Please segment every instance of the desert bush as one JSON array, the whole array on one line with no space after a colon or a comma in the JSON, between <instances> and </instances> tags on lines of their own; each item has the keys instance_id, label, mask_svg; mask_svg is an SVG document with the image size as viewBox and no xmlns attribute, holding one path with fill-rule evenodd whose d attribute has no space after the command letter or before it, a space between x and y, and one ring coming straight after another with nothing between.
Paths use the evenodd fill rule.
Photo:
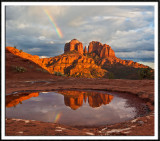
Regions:
<instances>
[{"instance_id":1,"label":"desert bush","mask_svg":"<svg viewBox=\"0 0 160 141\"><path fill-rule=\"evenodd\" d=\"M54 72L54 75L59 76L66 76L60 72Z\"/></svg>"},{"instance_id":2,"label":"desert bush","mask_svg":"<svg viewBox=\"0 0 160 141\"><path fill-rule=\"evenodd\" d=\"M96 69L92 69L91 71L91 75L95 77L96 77L100 74L99 73Z\"/></svg>"},{"instance_id":3,"label":"desert bush","mask_svg":"<svg viewBox=\"0 0 160 141\"><path fill-rule=\"evenodd\" d=\"M97 69L93 68L95 69L90 69L90 71L91 75L95 78L104 77L104 75L107 73L105 71Z\"/></svg>"},{"instance_id":4,"label":"desert bush","mask_svg":"<svg viewBox=\"0 0 160 141\"><path fill-rule=\"evenodd\" d=\"M36 68L36 71L42 71L42 68Z\"/></svg>"},{"instance_id":5,"label":"desert bush","mask_svg":"<svg viewBox=\"0 0 160 141\"><path fill-rule=\"evenodd\" d=\"M33 69L35 67L33 65L29 65L29 68ZM28 63L29 63L29 62L28 61Z\"/></svg>"},{"instance_id":6,"label":"desert bush","mask_svg":"<svg viewBox=\"0 0 160 141\"><path fill-rule=\"evenodd\" d=\"M42 69L42 72L48 73L48 71L44 69Z\"/></svg>"},{"instance_id":7,"label":"desert bush","mask_svg":"<svg viewBox=\"0 0 160 141\"><path fill-rule=\"evenodd\" d=\"M48 71L42 68L36 68L36 72L37 71L48 73Z\"/></svg>"},{"instance_id":8,"label":"desert bush","mask_svg":"<svg viewBox=\"0 0 160 141\"><path fill-rule=\"evenodd\" d=\"M24 67L16 66L12 66L13 71L18 72L26 72L28 70Z\"/></svg>"},{"instance_id":9,"label":"desert bush","mask_svg":"<svg viewBox=\"0 0 160 141\"><path fill-rule=\"evenodd\" d=\"M109 72L108 75L108 79L114 79L114 74L111 72Z\"/></svg>"},{"instance_id":10,"label":"desert bush","mask_svg":"<svg viewBox=\"0 0 160 141\"><path fill-rule=\"evenodd\" d=\"M139 78L142 79L152 79L153 73L151 68L141 68L138 73L139 74Z\"/></svg>"},{"instance_id":11,"label":"desert bush","mask_svg":"<svg viewBox=\"0 0 160 141\"><path fill-rule=\"evenodd\" d=\"M76 73L71 75L72 77L83 78L93 78L93 76L89 73L80 72L76 72Z\"/></svg>"},{"instance_id":12,"label":"desert bush","mask_svg":"<svg viewBox=\"0 0 160 141\"><path fill-rule=\"evenodd\" d=\"M20 53L24 51L21 49L20 49L19 53L20 51Z\"/></svg>"}]
</instances>

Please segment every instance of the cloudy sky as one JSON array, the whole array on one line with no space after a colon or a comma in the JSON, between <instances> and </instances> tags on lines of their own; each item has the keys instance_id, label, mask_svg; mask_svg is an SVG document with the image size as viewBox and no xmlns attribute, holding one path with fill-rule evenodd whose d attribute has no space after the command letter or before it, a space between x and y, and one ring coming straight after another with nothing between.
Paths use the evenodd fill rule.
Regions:
<instances>
[{"instance_id":1,"label":"cloudy sky","mask_svg":"<svg viewBox=\"0 0 160 141\"><path fill-rule=\"evenodd\" d=\"M19 49L21 49L25 52L35 55L51 57L56 56L64 52L64 47L65 43L75 38L82 42L84 46L88 46L90 41L98 41L104 44L108 44L112 47L115 52L116 56L122 59L129 59L138 62L146 64L153 68L154 56L154 6L77 6L44 6L6 6L6 46L15 46Z\"/></svg>"}]
</instances>

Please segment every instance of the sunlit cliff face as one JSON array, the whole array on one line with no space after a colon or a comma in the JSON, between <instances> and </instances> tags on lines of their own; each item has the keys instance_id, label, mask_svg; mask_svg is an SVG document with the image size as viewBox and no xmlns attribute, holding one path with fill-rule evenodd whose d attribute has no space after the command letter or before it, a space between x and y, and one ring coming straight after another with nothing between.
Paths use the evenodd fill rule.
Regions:
<instances>
[{"instance_id":1,"label":"sunlit cliff face","mask_svg":"<svg viewBox=\"0 0 160 141\"><path fill-rule=\"evenodd\" d=\"M148 68L148 66L134 62L131 60L123 60L119 58L116 57L115 54L114 50L109 45L105 44L103 44L97 41L93 41L89 43L88 48L88 52L86 48L87 47L83 48L83 43L75 39L74 39L64 45L64 53L58 56L47 58L40 58L36 55L32 55L19 50L13 47L6 47L7 50L13 54L18 56L29 60L37 64L42 68L49 72L50 74L54 74L54 72L60 72L63 74L68 75L74 77L95 78L100 77L109 77L107 74L111 65L112 67L117 66L119 70L122 65L126 70L126 67L137 68Z\"/></svg>"},{"instance_id":2,"label":"sunlit cliff face","mask_svg":"<svg viewBox=\"0 0 160 141\"><path fill-rule=\"evenodd\" d=\"M86 103L88 97L88 103L90 107L94 108L99 107L103 105L109 104L112 100L114 96L111 95L93 92L89 92L73 91L65 91L61 90L63 91L59 91L57 92L64 95L64 101L65 105L70 107L71 109L75 110L82 106L83 104L83 100Z\"/></svg>"}]
</instances>

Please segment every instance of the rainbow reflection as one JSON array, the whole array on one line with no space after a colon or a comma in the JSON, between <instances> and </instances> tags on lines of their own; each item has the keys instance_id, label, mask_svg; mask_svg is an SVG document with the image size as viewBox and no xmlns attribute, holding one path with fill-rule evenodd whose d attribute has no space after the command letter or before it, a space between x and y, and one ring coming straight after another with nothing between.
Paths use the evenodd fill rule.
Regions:
<instances>
[{"instance_id":1,"label":"rainbow reflection","mask_svg":"<svg viewBox=\"0 0 160 141\"><path fill-rule=\"evenodd\" d=\"M56 124L60 118L61 114L62 113L58 113L55 118L54 121Z\"/></svg>"},{"instance_id":2,"label":"rainbow reflection","mask_svg":"<svg viewBox=\"0 0 160 141\"><path fill-rule=\"evenodd\" d=\"M53 18L47 9L43 9L48 18L55 29L56 32L59 37L62 38L63 36L63 35L60 29L57 25Z\"/></svg>"}]
</instances>

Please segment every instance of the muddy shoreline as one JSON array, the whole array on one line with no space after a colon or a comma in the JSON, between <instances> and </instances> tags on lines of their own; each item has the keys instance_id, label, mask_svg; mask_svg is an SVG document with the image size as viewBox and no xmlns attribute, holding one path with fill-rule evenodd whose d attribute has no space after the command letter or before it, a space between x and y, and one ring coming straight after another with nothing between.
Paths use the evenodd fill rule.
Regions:
<instances>
[{"instance_id":1,"label":"muddy shoreline","mask_svg":"<svg viewBox=\"0 0 160 141\"><path fill-rule=\"evenodd\" d=\"M133 94L137 96L142 99L146 100L146 104L149 106L150 112L147 116L141 117L136 118L136 119L124 122L111 125L107 125L96 127L76 127L63 125L52 123L36 121L31 120L13 119L7 119L7 117L5 121L6 125L6 136L16 136L14 135L23 136L80 136L91 136L89 135L97 136L101 136L105 135L110 136L141 136L154 136L154 80L126 80L116 79L112 80L101 78L94 79L80 78L57 77L55 76L49 77L49 76L44 79L43 77L36 77L40 79L33 78L28 79L27 77L23 78L19 77L12 79L6 78L6 95L12 93L16 91L21 91L25 90L30 91L32 90L37 91L42 91L65 90L63 89L72 90L93 90L104 91L121 92L126 93Z\"/></svg>"}]
</instances>

